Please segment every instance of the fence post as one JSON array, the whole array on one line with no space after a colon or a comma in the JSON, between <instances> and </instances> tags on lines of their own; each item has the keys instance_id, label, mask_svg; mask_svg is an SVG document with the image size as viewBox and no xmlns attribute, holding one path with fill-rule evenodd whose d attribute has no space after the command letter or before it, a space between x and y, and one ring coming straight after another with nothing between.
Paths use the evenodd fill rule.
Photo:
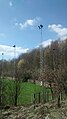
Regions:
<instances>
[{"instance_id":1,"label":"fence post","mask_svg":"<svg viewBox=\"0 0 67 119\"><path fill-rule=\"evenodd\" d=\"M34 110L35 108L35 99L36 101L35 92L34 94Z\"/></svg>"},{"instance_id":2,"label":"fence post","mask_svg":"<svg viewBox=\"0 0 67 119\"><path fill-rule=\"evenodd\" d=\"M39 94L39 104L41 99L40 98L40 91Z\"/></svg>"}]
</instances>

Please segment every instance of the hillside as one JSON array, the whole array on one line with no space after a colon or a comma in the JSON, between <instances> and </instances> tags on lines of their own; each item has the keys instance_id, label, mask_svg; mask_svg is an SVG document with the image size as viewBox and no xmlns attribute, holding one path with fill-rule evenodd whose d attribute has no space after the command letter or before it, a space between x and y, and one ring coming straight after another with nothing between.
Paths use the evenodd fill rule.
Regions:
<instances>
[{"instance_id":1,"label":"hillside","mask_svg":"<svg viewBox=\"0 0 67 119\"><path fill-rule=\"evenodd\" d=\"M8 110L1 110L1 113L2 119L45 119L66 119L67 113L67 100L66 100L61 104L61 108L56 108L58 103L58 107L60 107L60 105L61 99L65 99L65 97L67 94L67 38L64 42L60 42L58 41L52 42L52 44L48 47L45 49L43 49L44 56L42 57L43 59L43 67L41 67L40 56L40 50L38 50L36 49L30 52L20 56L18 59L15 59L15 63L16 67L14 67L14 60L7 62L5 60L2 62L2 59L0 63L0 68L1 68L1 64L3 63L3 66L0 70L1 79L0 80L0 106L5 105L3 106L10 105L10 107ZM57 100L57 104L56 103L56 102L45 103L44 105L37 103L47 102L51 100ZM42 81L43 87L39 85L40 86L36 86L36 82L39 82ZM34 106L31 104L34 104L36 101L36 107L34 111ZM15 76L15 80L9 80L11 78L13 79ZM30 85L33 80L34 84ZM48 85L48 87L45 86L46 82ZM41 73L41 68L43 68L42 71ZM7 77L9 77L9 78L7 81ZM17 105L19 106L15 107L13 107ZM14 106L11 107L11 104L12 105ZM50 90L47 89L50 88ZM22 106L23 105L25 106ZM33 106L30 106L31 105ZM25 107L26 106L28 107Z\"/></svg>"},{"instance_id":2,"label":"hillside","mask_svg":"<svg viewBox=\"0 0 67 119\"><path fill-rule=\"evenodd\" d=\"M5 119L67 119L67 99L65 99L65 100L61 102L61 108L57 108L57 105L54 101L49 103L42 104L36 105L36 107L34 110L34 105L27 107L19 106L15 107L11 107L8 109L6 109L2 111L2 115L0 115L0 118Z\"/></svg>"}]
</instances>

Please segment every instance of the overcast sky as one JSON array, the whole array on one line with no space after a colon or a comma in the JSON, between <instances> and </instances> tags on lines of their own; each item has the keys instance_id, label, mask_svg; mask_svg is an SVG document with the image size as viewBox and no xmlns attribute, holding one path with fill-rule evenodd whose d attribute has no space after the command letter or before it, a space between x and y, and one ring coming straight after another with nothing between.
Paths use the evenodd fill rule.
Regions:
<instances>
[{"instance_id":1,"label":"overcast sky","mask_svg":"<svg viewBox=\"0 0 67 119\"><path fill-rule=\"evenodd\" d=\"M13 45L16 45L16 56L17 56L22 53L26 52L31 49L35 48L39 45L41 41L40 30L38 29L38 25L43 24L43 45L45 46L49 44L53 40L55 40L59 38L66 38L67 36L67 0L0 0L0 60L2 57L2 53L4 53L4 59L9 59L13 58L14 54L14 50Z\"/></svg>"}]
</instances>

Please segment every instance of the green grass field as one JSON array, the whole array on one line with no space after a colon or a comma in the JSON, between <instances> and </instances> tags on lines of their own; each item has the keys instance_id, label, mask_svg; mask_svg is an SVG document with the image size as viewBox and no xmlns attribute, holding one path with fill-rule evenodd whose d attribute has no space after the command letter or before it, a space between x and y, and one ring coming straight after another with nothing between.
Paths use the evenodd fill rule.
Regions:
<instances>
[{"instance_id":1,"label":"green grass field","mask_svg":"<svg viewBox=\"0 0 67 119\"><path fill-rule=\"evenodd\" d=\"M30 83L22 83L20 87L21 87L20 91L20 95L18 97L18 104L28 104L33 103L34 99L34 94L36 94L37 95L40 91L40 94L42 90L41 86Z\"/></svg>"},{"instance_id":2,"label":"green grass field","mask_svg":"<svg viewBox=\"0 0 67 119\"><path fill-rule=\"evenodd\" d=\"M40 95L40 99L42 102L43 94L43 90L44 92L44 97L45 99L45 94L46 92L46 97L48 101L51 100L51 93L49 88L44 88L46 87L43 88L42 86L31 83L25 82L21 82L18 87L18 89L20 85L20 88L18 92L18 97L17 104L20 105L25 105L32 104L34 101L34 95L35 93L35 97L37 104L39 99L39 93ZM6 104L13 105L14 101L15 88L15 84L14 81L5 79L3 80L2 78L0 81L0 86L2 84L3 89L2 94L3 92L3 99L2 97L3 101L3 104Z\"/></svg>"}]
</instances>

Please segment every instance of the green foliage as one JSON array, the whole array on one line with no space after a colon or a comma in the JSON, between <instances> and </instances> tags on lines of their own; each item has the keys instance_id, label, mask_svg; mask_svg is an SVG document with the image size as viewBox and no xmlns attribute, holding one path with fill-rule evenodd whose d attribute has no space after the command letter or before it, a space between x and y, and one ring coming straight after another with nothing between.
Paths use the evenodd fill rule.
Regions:
<instances>
[{"instance_id":1,"label":"green foliage","mask_svg":"<svg viewBox=\"0 0 67 119\"><path fill-rule=\"evenodd\" d=\"M25 71L22 76L22 81L24 82L28 82L29 78L31 81L32 75L31 77L31 72L29 71Z\"/></svg>"},{"instance_id":2,"label":"green foliage","mask_svg":"<svg viewBox=\"0 0 67 119\"><path fill-rule=\"evenodd\" d=\"M3 105L7 105L5 104L9 105L12 105L14 102L14 97L13 97L15 92L14 88L15 89L14 81L3 79L2 80L2 84L4 88L3 92L2 90L3 94L3 98L2 99Z\"/></svg>"}]
</instances>

